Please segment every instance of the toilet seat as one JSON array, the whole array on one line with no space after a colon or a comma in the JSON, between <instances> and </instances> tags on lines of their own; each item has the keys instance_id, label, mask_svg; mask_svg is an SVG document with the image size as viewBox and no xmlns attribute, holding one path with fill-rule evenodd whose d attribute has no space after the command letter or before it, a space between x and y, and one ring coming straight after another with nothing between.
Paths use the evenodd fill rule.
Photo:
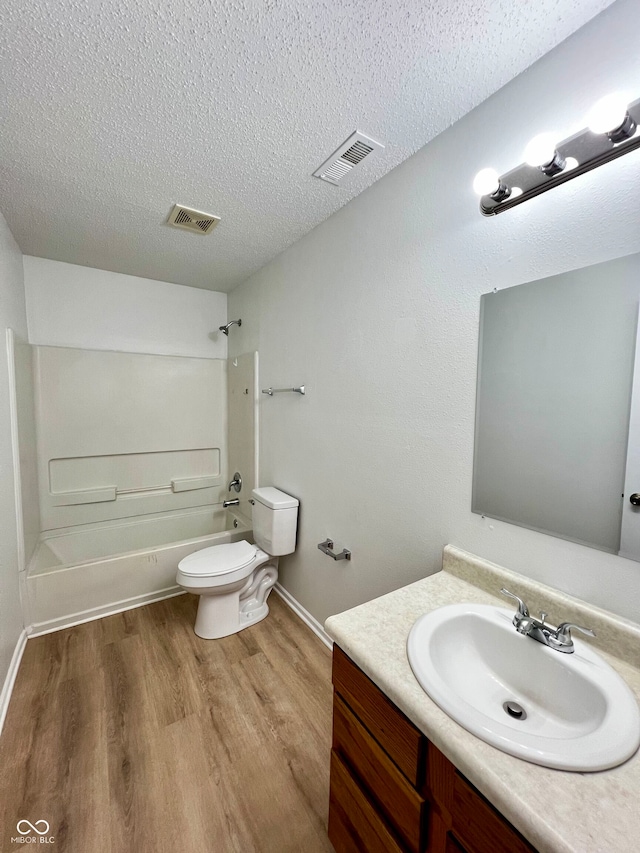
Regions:
<instances>
[{"instance_id":1,"label":"toilet seat","mask_svg":"<svg viewBox=\"0 0 640 853\"><path fill-rule=\"evenodd\" d=\"M258 548L244 540L243 541L212 546L192 553L179 562L178 567L179 572L185 576L197 578L221 576L235 572L249 566L254 561Z\"/></svg>"}]
</instances>

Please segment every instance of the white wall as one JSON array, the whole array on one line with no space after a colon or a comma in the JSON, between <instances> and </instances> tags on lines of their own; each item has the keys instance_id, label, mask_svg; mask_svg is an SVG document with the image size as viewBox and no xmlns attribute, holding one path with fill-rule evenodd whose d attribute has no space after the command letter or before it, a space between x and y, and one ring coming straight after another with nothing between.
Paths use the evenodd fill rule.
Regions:
<instances>
[{"instance_id":1,"label":"white wall","mask_svg":"<svg viewBox=\"0 0 640 853\"><path fill-rule=\"evenodd\" d=\"M621 0L230 294L228 311L244 321L229 341L232 354L259 349L261 387L307 383L308 396L284 395L261 399L261 482L288 490L302 500L297 554L281 559L281 579L285 587L318 619L434 572L441 564L441 549L447 541L619 613L640 620L640 564L471 513L471 496L479 307L481 294L640 250L639 150L496 218L481 218L471 187L474 174L488 164L504 172L520 162L526 142L537 133L554 127L562 138L584 125L584 116L596 98L640 79L640 55L636 46L640 9L636 0ZM354 553L352 562L331 562L315 545L328 536Z\"/></svg>"},{"instance_id":2,"label":"white wall","mask_svg":"<svg viewBox=\"0 0 640 853\"><path fill-rule=\"evenodd\" d=\"M16 645L23 628L19 592L18 553L10 409L9 404L9 373L3 333L3 344L0 348L0 459L0 625L0 692L5 681ZM0 329L11 328L21 337L26 338L27 330L23 283L22 255L4 219L0 213Z\"/></svg>"},{"instance_id":3,"label":"white wall","mask_svg":"<svg viewBox=\"0 0 640 853\"><path fill-rule=\"evenodd\" d=\"M227 294L152 280L40 258L24 256L24 270L30 343L45 345L225 359L227 355L227 337L217 330L226 320Z\"/></svg>"}]
</instances>

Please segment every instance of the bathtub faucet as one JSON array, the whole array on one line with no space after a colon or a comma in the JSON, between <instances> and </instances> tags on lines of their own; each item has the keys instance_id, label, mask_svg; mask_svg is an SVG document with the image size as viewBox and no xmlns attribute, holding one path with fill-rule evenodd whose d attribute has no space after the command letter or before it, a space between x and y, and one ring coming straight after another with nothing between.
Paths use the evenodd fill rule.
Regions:
<instances>
[{"instance_id":1,"label":"bathtub faucet","mask_svg":"<svg viewBox=\"0 0 640 853\"><path fill-rule=\"evenodd\" d=\"M226 508L234 506L239 506L240 502L238 498L234 499L228 500L223 501L223 508Z\"/></svg>"}]
</instances>

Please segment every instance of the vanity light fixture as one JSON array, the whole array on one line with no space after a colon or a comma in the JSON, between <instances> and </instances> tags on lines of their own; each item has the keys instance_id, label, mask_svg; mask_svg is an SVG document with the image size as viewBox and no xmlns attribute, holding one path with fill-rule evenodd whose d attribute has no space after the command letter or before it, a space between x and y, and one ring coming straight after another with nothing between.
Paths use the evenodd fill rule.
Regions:
<instances>
[{"instance_id":1,"label":"vanity light fixture","mask_svg":"<svg viewBox=\"0 0 640 853\"><path fill-rule=\"evenodd\" d=\"M477 173L473 183L474 191L481 196L488 195L497 202L509 197L512 191L502 183L496 171L490 168L486 168Z\"/></svg>"},{"instance_id":2,"label":"vanity light fixture","mask_svg":"<svg viewBox=\"0 0 640 853\"><path fill-rule=\"evenodd\" d=\"M481 197L480 210L484 216L496 215L573 178L640 147L640 133L637 128L640 121L640 98L630 103L619 93L603 98L595 104L588 117L588 126L567 139L559 141L554 133L542 133L532 139L524 151L524 163L502 175L491 169L482 169L474 178L473 189Z\"/></svg>"},{"instance_id":3,"label":"vanity light fixture","mask_svg":"<svg viewBox=\"0 0 640 853\"><path fill-rule=\"evenodd\" d=\"M557 150L555 140L555 135L550 133L542 133L533 138L528 144L524 153L525 161L528 165L536 167L547 176L552 176L561 172L566 167L566 159L561 156Z\"/></svg>"},{"instance_id":4,"label":"vanity light fixture","mask_svg":"<svg viewBox=\"0 0 640 853\"><path fill-rule=\"evenodd\" d=\"M588 117L588 125L590 130L595 133L607 135L612 142L617 143L632 137L636 130L637 124L630 114L624 99L620 94L615 93L603 98L594 105Z\"/></svg>"}]
</instances>

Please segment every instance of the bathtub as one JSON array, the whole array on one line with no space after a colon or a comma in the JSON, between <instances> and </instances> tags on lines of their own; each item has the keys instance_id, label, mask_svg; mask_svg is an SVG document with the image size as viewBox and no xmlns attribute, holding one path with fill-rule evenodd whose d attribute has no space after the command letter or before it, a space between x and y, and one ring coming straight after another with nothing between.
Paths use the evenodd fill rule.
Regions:
<instances>
[{"instance_id":1,"label":"bathtub","mask_svg":"<svg viewBox=\"0 0 640 853\"><path fill-rule=\"evenodd\" d=\"M42 533L26 573L26 587L30 621L33 625L33 633L42 633L124 610L181 592L175 581L178 562L192 552L214 545L251 538L252 533L250 521L239 512L225 510L217 506L184 510Z\"/></svg>"}]
</instances>

